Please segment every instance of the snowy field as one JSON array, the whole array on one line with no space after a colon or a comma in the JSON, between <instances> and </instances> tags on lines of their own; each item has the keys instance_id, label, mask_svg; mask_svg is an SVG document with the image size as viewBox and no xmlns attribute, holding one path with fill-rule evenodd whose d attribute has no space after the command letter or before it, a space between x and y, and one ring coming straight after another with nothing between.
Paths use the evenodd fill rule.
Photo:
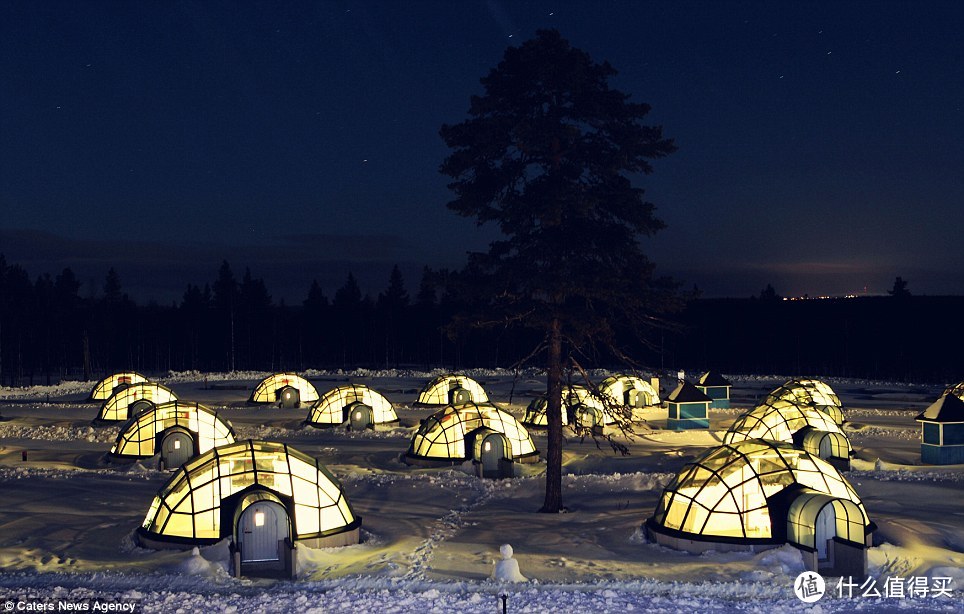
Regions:
<instances>
[{"instance_id":1,"label":"snowy field","mask_svg":"<svg viewBox=\"0 0 964 614\"><path fill-rule=\"evenodd\" d=\"M397 406L401 424L385 431L352 433L301 426L308 411L246 407L247 395L266 373L172 374L157 379L184 399L223 409L241 438L280 440L321 459L342 482L356 513L363 517L362 544L338 549L298 549L299 578L295 581L235 579L228 576L226 543L195 551L155 551L138 548L132 540L155 494L169 474L140 465L112 466L102 460L121 426L90 427L99 406L82 402L94 384L73 382L22 389L0 388L0 571L0 598L6 610L72 603L92 611L105 604L137 604L138 611L163 612L343 612L502 612L501 591L508 592L508 612L745 611L749 612L964 611L964 466L920 466L918 413L938 397L942 387L853 380L827 380L841 398L857 459L848 477L879 529L869 556L870 573L881 596L839 597L834 584L817 604L805 605L794 596L791 583L804 568L799 552L788 546L767 552L686 554L645 542L639 527L652 513L662 488L687 461L721 440L725 428L787 377L733 377L733 409L711 411L711 430L685 433L664 430L666 411L653 411L628 444L630 456L615 456L606 444L570 439L564 448L564 498L569 514L535 514L542 501L544 464L521 465L516 478L499 481L477 479L469 467L413 468L400 461L419 422L432 410L411 408L418 390L433 373L360 371L352 373L306 372L320 393L349 381L367 384L385 394ZM540 375L469 370L495 402L521 418L528 402L545 389ZM882 587L889 580L951 578L951 596L887 596ZM526 582L506 583L492 579L501 544L511 544ZM545 450L545 436L534 432L537 448Z\"/></svg>"}]
</instances>

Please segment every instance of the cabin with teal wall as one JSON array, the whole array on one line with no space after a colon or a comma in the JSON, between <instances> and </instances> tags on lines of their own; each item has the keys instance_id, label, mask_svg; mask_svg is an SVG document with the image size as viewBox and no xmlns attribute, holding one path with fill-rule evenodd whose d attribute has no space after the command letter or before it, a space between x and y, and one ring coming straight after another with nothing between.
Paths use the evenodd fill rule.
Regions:
<instances>
[{"instance_id":1,"label":"cabin with teal wall","mask_svg":"<svg viewBox=\"0 0 964 614\"><path fill-rule=\"evenodd\" d=\"M711 399L710 407L714 408L725 409L730 408L730 389L732 384L718 372L708 371L701 376L695 387Z\"/></svg>"},{"instance_id":2,"label":"cabin with teal wall","mask_svg":"<svg viewBox=\"0 0 964 614\"><path fill-rule=\"evenodd\" d=\"M964 401L952 394L944 394L941 398L929 407L915 419L922 424L921 441L921 459L923 463L937 465L960 464L964 463Z\"/></svg>"},{"instance_id":3,"label":"cabin with teal wall","mask_svg":"<svg viewBox=\"0 0 964 614\"><path fill-rule=\"evenodd\" d=\"M666 399L668 410L667 428L672 430L695 429L709 429L708 409L713 400L689 382L683 381Z\"/></svg>"}]
</instances>

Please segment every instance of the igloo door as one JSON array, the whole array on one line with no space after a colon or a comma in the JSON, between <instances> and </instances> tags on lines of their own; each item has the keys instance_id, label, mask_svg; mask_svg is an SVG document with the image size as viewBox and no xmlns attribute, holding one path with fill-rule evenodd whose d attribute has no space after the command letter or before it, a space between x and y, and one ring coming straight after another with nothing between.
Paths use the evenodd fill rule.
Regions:
<instances>
[{"instance_id":1,"label":"igloo door","mask_svg":"<svg viewBox=\"0 0 964 614\"><path fill-rule=\"evenodd\" d=\"M285 509L278 502L262 500L251 504L242 513L238 520L237 537L241 553L241 563L268 563L282 560L283 544L288 535L287 527L288 521Z\"/></svg>"},{"instance_id":2,"label":"igloo door","mask_svg":"<svg viewBox=\"0 0 964 614\"><path fill-rule=\"evenodd\" d=\"M286 386L278 390L277 399L281 408L290 409L298 408L300 405L300 393L297 388L290 386Z\"/></svg>"},{"instance_id":3,"label":"igloo door","mask_svg":"<svg viewBox=\"0 0 964 614\"><path fill-rule=\"evenodd\" d=\"M195 455L194 442L190 434L182 430L173 430L164 436L161 447L161 460L164 468L177 468L183 464Z\"/></svg>"},{"instance_id":4,"label":"igloo door","mask_svg":"<svg viewBox=\"0 0 964 614\"><path fill-rule=\"evenodd\" d=\"M501 433L493 432L486 435L482 440L479 453L479 461L481 465L482 477L489 478L495 478L512 477L510 472L507 476L506 474L511 468L511 459L508 458L506 438Z\"/></svg>"},{"instance_id":5,"label":"igloo door","mask_svg":"<svg viewBox=\"0 0 964 614\"><path fill-rule=\"evenodd\" d=\"M133 417L154 407L154 404L150 401L143 399L139 399L128 405L128 418Z\"/></svg>"},{"instance_id":6,"label":"igloo door","mask_svg":"<svg viewBox=\"0 0 964 614\"><path fill-rule=\"evenodd\" d=\"M833 504L826 504L820 511L815 522L815 546L817 550L819 560L827 560L829 557L829 549L828 544L836 535L836 528L835 513Z\"/></svg>"},{"instance_id":7,"label":"igloo door","mask_svg":"<svg viewBox=\"0 0 964 614\"><path fill-rule=\"evenodd\" d=\"M637 404L640 402L638 392L635 388L630 388L624 392L624 405L635 408L641 406Z\"/></svg>"},{"instance_id":8,"label":"igloo door","mask_svg":"<svg viewBox=\"0 0 964 614\"><path fill-rule=\"evenodd\" d=\"M460 387L449 390L449 403L453 405L465 404L473 401L472 395L470 391Z\"/></svg>"},{"instance_id":9,"label":"igloo door","mask_svg":"<svg viewBox=\"0 0 964 614\"><path fill-rule=\"evenodd\" d=\"M578 423L581 427L594 429L602 426L603 419L600 410L580 403L575 409Z\"/></svg>"},{"instance_id":10,"label":"igloo door","mask_svg":"<svg viewBox=\"0 0 964 614\"><path fill-rule=\"evenodd\" d=\"M373 429L374 427L372 407L360 402L354 402L349 407L349 425L351 430L356 430Z\"/></svg>"},{"instance_id":11,"label":"igloo door","mask_svg":"<svg viewBox=\"0 0 964 614\"><path fill-rule=\"evenodd\" d=\"M825 436L821 438L819 446L819 457L825 460L829 460L833 455L832 444L832 440L830 436Z\"/></svg>"}]
</instances>

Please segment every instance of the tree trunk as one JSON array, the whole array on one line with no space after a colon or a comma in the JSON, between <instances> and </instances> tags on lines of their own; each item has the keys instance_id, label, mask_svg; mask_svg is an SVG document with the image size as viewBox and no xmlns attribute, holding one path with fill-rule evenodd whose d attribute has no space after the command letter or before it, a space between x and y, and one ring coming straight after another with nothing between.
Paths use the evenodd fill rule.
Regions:
<instances>
[{"instance_id":1,"label":"tree trunk","mask_svg":"<svg viewBox=\"0 0 964 614\"><path fill-rule=\"evenodd\" d=\"M548 441L546 453L547 466L546 471L546 490L544 504L539 511L545 513L556 513L563 511L561 482L562 468L562 373L561 326L557 318L551 322L548 355L547 410L547 429Z\"/></svg>"},{"instance_id":2,"label":"tree trunk","mask_svg":"<svg viewBox=\"0 0 964 614\"><path fill-rule=\"evenodd\" d=\"M83 368L85 381L90 381L92 378L92 368L90 354L88 333L86 328L83 333Z\"/></svg>"}]
</instances>

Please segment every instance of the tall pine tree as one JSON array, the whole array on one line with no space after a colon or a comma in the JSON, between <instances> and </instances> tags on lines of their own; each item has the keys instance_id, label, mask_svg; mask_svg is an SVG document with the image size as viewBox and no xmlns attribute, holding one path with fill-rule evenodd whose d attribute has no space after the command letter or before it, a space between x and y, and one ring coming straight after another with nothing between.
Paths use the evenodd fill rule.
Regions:
<instances>
[{"instance_id":1,"label":"tall pine tree","mask_svg":"<svg viewBox=\"0 0 964 614\"><path fill-rule=\"evenodd\" d=\"M627 94L611 88L608 80L617 73L608 63L595 63L587 53L573 47L555 30L541 30L532 41L507 49L500 64L481 80L485 93L471 98L467 121L442 127L440 134L452 151L439 170L453 179L449 186L456 196L447 206L462 216L497 224L505 238L493 242L488 252L470 254L468 264L458 277L461 295L482 309L465 317L472 325L515 324L544 331L548 378L548 438L545 513L563 510L561 486L562 433L561 408L564 355L588 343L604 343L619 355L618 331L627 330L645 340L660 321L657 314L675 303L676 283L654 277L654 266L641 251L640 239L664 227L640 188L633 185L633 177L653 171L649 161L668 155L677 149L660 128L642 124L650 106L632 102Z\"/></svg>"}]
</instances>

